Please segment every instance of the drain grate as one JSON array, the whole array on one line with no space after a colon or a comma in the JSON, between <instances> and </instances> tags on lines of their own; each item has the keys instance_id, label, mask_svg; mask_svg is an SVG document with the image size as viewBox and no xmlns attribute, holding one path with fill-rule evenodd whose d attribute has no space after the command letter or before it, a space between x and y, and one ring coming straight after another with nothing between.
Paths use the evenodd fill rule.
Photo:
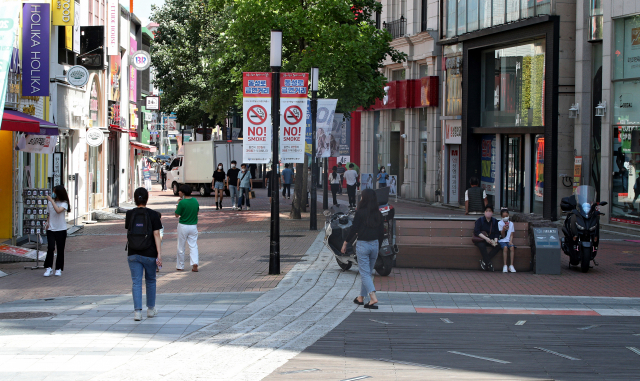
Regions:
<instances>
[{"instance_id":1,"label":"drain grate","mask_svg":"<svg viewBox=\"0 0 640 381\"><path fill-rule=\"evenodd\" d=\"M616 263L614 264L618 266L631 267L639 267L640 269L640 264L638 263Z\"/></svg>"},{"instance_id":2,"label":"drain grate","mask_svg":"<svg viewBox=\"0 0 640 381\"><path fill-rule=\"evenodd\" d=\"M0 313L0 320L19 319L24 319L41 318L55 316L55 313L43 312L7 312L5 313Z\"/></svg>"}]
</instances>

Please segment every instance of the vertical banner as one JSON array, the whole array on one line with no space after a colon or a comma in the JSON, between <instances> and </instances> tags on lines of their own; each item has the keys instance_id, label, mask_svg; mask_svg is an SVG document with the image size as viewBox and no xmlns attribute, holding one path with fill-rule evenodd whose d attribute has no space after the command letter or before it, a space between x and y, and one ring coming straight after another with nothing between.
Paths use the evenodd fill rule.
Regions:
<instances>
[{"instance_id":1,"label":"vertical banner","mask_svg":"<svg viewBox=\"0 0 640 381\"><path fill-rule=\"evenodd\" d=\"M243 162L248 164L253 163L268 163L271 159L272 152L271 145L272 131L272 122L270 117L271 107L271 73L265 72L245 72L243 75L243 113L244 117L243 128Z\"/></svg>"},{"instance_id":2,"label":"vertical banner","mask_svg":"<svg viewBox=\"0 0 640 381\"><path fill-rule=\"evenodd\" d=\"M135 103L137 100L137 71L135 67L129 64L129 101ZM137 41L132 37L130 37L130 48L129 52L130 56L137 50Z\"/></svg>"},{"instance_id":3,"label":"vertical banner","mask_svg":"<svg viewBox=\"0 0 640 381\"><path fill-rule=\"evenodd\" d=\"M55 0L53 9L52 8L51 23L52 25L63 26L74 26L74 21L75 13L74 8L75 4L75 0Z\"/></svg>"},{"instance_id":4,"label":"vertical banner","mask_svg":"<svg viewBox=\"0 0 640 381\"><path fill-rule=\"evenodd\" d=\"M280 100L280 107L281 111L280 122L280 161L287 163L303 163L305 150L307 107L308 77L309 73L282 73L280 80L281 95Z\"/></svg>"},{"instance_id":5,"label":"vertical banner","mask_svg":"<svg viewBox=\"0 0 640 381\"><path fill-rule=\"evenodd\" d=\"M70 50L78 54L80 53L80 22L78 22L72 25L68 25L65 27L66 49ZM75 19L80 20L80 4L76 3L74 8L75 14Z\"/></svg>"},{"instance_id":6,"label":"vertical banner","mask_svg":"<svg viewBox=\"0 0 640 381\"><path fill-rule=\"evenodd\" d=\"M22 54L23 69L22 82L22 96L49 96L49 56L50 34L50 4L44 3L26 3L23 5Z\"/></svg>"},{"instance_id":7,"label":"vertical banner","mask_svg":"<svg viewBox=\"0 0 640 381\"><path fill-rule=\"evenodd\" d=\"M305 148L305 152L306 156L311 156L312 152L312 140L313 136L312 131L312 120L310 100L307 100L307 110L306 125Z\"/></svg>"},{"instance_id":8,"label":"vertical banner","mask_svg":"<svg viewBox=\"0 0 640 381\"><path fill-rule=\"evenodd\" d=\"M485 135L482 137L481 166L481 187L485 190L487 195L495 195L495 180L496 158L496 135Z\"/></svg>"},{"instance_id":9,"label":"vertical banner","mask_svg":"<svg viewBox=\"0 0 640 381\"><path fill-rule=\"evenodd\" d=\"M350 156L350 121L346 120L343 113L336 113L334 116L330 142L331 157L346 157Z\"/></svg>"},{"instance_id":10,"label":"vertical banner","mask_svg":"<svg viewBox=\"0 0 640 381\"><path fill-rule=\"evenodd\" d=\"M108 0L107 7L107 54L110 56L120 56L119 46L118 39L118 22L120 10L118 0Z\"/></svg>"},{"instance_id":11,"label":"vertical banner","mask_svg":"<svg viewBox=\"0 0 640 381\"><path fill-rule=\"evenodd\" d=\"M2 119L6 97L8 90L8 81L10 65L13 57L15 37L18 26L20 2L0 3L0 124Z\"/></svg>"},{"instance_id":12,"label":"vertical banner","mask_svg":"<svg viewBox=\"0 0 640 381\"><path fill-rule=\"evenodd\" d=\"M458 190L460 158L460 146L456 145L451 145L449 149L449 203L453 204L458 202Z\"/></svg>"},{"instance_id":13,"label":"vertical banner","mask_svg":"<svg viewBox=\"0 0 640 381\"><path fill-rule=\"evenodd\" d=\"M333 123L335 111L337 104L337 99L318 99L318 108L316 118L316 124L317 128L316 135L316 150L317 157L331 157L331 152L330 145L331 139L331 135L333 128Z\"/></svg>"},{"instance_id":14,"label":"vertical banner","mask_svg":"<svg viewBox=\"0 0 640 381\"><path fill-rule=\"evenodd\" d=\"M120 87L121 65L121 59L120 55L116 55L112 56L109 56L109 101L120 101Z\"/></svg>"}]
</instances>

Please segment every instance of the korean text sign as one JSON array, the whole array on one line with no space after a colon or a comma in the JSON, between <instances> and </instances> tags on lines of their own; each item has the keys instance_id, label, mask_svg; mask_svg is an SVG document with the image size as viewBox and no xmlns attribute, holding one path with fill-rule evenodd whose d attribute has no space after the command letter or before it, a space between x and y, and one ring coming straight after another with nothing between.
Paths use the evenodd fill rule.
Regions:
<instances>
[{"instance_id":1,"label":"korean text sign","mask_svg":"<svg viewBox=\"0 0 640 381\"><path fill-rule=\"evenodd\" d=\"M304 163L306 128L307 100L308 80L308 73L282 73L280 79L280 88L281 92L280 105L281 112L280 119L280 161L290 163Z\"/></svg>"},{"instance_id":2,"label":"korean text sign","mask_svg":"<svg viewBox=\"0 0 640 381\"><path fill-rule=\"evenodd\" d=\"M243 75L243 113L244 117L243 130L243 162L248 163L268 163L271 159L272 151L271 147L272 131L272 122L270 117L271 107L271 73L265 72L245 72Z\"/></svg>"}]
</instances>

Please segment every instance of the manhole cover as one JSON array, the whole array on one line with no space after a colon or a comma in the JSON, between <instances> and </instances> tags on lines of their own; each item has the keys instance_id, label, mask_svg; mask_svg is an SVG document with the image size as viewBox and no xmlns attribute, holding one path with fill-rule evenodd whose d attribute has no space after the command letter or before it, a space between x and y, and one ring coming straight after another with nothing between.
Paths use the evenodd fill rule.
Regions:
<instances>
[{"instance_id":1,"label":"manhole cover","mask_svg":"<svg viewBox=\"0 0 640 381\"><path fill-rule=\"evenodd\" d=\"M615 265L619 266L632 267L640 267L640 264L636 263L616 263Z\"/></svg>"},{"instance_id":2,"label":"manhole cover","mask_svg":"<svg viewBox=\"0 0 640 381\"><path fill-rule=\"evenodd\" d=\"M55 316L55 313L43 312L7 312L5 313L0 313L0 320L13 319L24 319L39 318Z\"/></svg>"}]
</instances>

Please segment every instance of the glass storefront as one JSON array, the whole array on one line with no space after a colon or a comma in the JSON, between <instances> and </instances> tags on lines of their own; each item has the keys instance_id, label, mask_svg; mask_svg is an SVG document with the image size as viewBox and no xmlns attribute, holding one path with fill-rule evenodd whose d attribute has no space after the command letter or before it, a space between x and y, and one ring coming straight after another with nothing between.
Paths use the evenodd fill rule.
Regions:
<instances>
[{"instance_id":1,"label":"glass storefront","mask_svg":"<svg viewBox=\"0 0 640 381\"><path fill-rule=\"evenodd\" d=\"M614 125L613 134L613 164L611 220L640 225L639 197L640 193L640 107L636 98L640 92L640 17L635 17L615 20L615 43L613 75L613 121Z\"/></svg>"},{"instance_id":2,"label":"glass storefront","mask_svg":"<svg viewBox=\"0 0 640 381\"><path fill-rule=\"evenodd\" d=\"M544 96L545 54L545 39L538 39L531 42L509 47L490 49L482 52L482 72L481 127L493 127L544 126Z\"/></svg>"}]
</instances>

